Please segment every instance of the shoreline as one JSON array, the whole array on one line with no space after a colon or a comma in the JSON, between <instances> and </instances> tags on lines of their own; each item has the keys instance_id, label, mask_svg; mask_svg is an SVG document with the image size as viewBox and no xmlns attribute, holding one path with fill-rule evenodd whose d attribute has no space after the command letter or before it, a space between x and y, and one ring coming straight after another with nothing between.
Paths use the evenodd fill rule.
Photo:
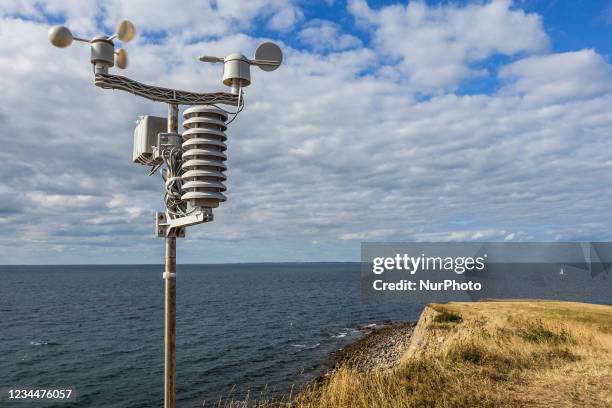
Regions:
<instances>
[{"instance_id":1,"label":"shoreline","mask_svg":"<svg viewBox=\"0 0 612 408\"><path fill-rule=\"evenodd\" d=\"M418 321L386 321L375 326L364 326L359 329L364 335L331 354L327 363L324 368L324 372L313 380L314 383L322 381L337 371L339 367L350 367L355 369L359 372L365 372L375 370L388 370L397 366L409 345Z\"/></svg>"}]
</instances>

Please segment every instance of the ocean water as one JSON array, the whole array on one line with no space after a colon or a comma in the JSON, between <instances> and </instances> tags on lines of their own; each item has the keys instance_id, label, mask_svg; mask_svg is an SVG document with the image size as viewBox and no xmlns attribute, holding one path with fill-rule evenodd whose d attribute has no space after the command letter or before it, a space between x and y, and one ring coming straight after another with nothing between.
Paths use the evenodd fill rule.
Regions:
<instances>
[{"instance_id":1,"label":"ocean water","mask_svg":"<svg viewBox=\"0 0 612 408\"><path fill-rule=\"evenodd\" d=\"M359 327L389 320L416 320L424 304L365 305L361 302L359 263L289 264L177 265L177 407L200 407L228 397L243 398L248 391L253 396L282 394L320 374L331 352L360 337ZM77 403L21 402L15 406L100 407L146 407L163 406L163 282L161 265L106 266L0 266L0 387L73 387L77 393Z\"/></svg>"}]
</instances>

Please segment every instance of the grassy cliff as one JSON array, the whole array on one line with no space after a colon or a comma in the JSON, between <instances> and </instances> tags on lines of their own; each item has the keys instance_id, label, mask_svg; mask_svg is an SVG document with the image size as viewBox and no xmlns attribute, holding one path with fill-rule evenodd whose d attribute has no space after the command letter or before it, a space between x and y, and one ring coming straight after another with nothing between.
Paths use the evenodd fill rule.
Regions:
<instances>
[{"instance_id":1,"label":"grassy cliff","mask_svg":"<svg viewBox=\"0 0 612 408\"><path fill-rule=\"evenodd\" d=\"M357 371L348 364L337 370L324 381L311 385L286 405L298 408L323 407L335 408L412 407L586 407L612 407L612 306L607 306L562 302L519 301L513 302L489 302L432 304L425 309L415 330L410 343L398 366L391 370L374 369L366 372Z\"/></svg>"}]
</instances>

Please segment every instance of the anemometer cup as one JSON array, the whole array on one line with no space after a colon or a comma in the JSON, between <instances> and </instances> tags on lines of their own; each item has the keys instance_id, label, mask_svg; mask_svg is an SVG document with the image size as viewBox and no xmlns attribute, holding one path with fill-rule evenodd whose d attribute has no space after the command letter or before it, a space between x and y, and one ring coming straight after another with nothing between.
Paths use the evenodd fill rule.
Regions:
<instances>
[{"instance_id":1,"label":"anemometer cup","mask_svg":"<svg viewBox=\"0 0 612 408\"><path fill-rule=\"evenodd\" d=\"M67 27L63 26L54 26L50 28L48 34L48 38L51 43L56 47L60 48L64 48L69 46L72 44L73 38L71 31Z\"/></svg>"}]
</instances>

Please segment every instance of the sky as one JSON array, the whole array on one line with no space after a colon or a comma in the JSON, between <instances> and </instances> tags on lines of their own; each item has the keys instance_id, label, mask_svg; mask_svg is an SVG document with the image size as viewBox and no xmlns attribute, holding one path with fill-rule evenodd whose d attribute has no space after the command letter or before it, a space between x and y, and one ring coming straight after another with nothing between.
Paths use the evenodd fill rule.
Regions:
<instances>
[{"instance_id":1,"label":"sky","mask_svg":"<svg viewBox=\"0 0 612 408\"><path fill-rule=\"evenodd\" d=\"M178 263L359 261L361 241L607 241L612 239L612 67L611 63L612 1L529 0L457 1L369 1L215 0L155 1L3 0L0 4L0 228L0 264L159 263L163 260L163 239L153 237L154 212L163 209L161 177L147 175L148 168L131 163L133 130L138 115L165 115L167 106L120 92L95 88L87 45L78 42L63 50L51 46L46 38L50 25L66 24L79 38L111 33L121 18L133 21L139 33L133 42L118 45L129 51L130 67L112 72L146 83L200 92L223 92L221 65L198 62L200 54L224 56L237 51L251 57L258 44L272 40L284 49L283 66L273 73L252 69L252 85L245 89L246 108L228 130L227 201L215 210L215 222L188 228L186 239L179 239Z\"/></svg>"}]
</instances>

